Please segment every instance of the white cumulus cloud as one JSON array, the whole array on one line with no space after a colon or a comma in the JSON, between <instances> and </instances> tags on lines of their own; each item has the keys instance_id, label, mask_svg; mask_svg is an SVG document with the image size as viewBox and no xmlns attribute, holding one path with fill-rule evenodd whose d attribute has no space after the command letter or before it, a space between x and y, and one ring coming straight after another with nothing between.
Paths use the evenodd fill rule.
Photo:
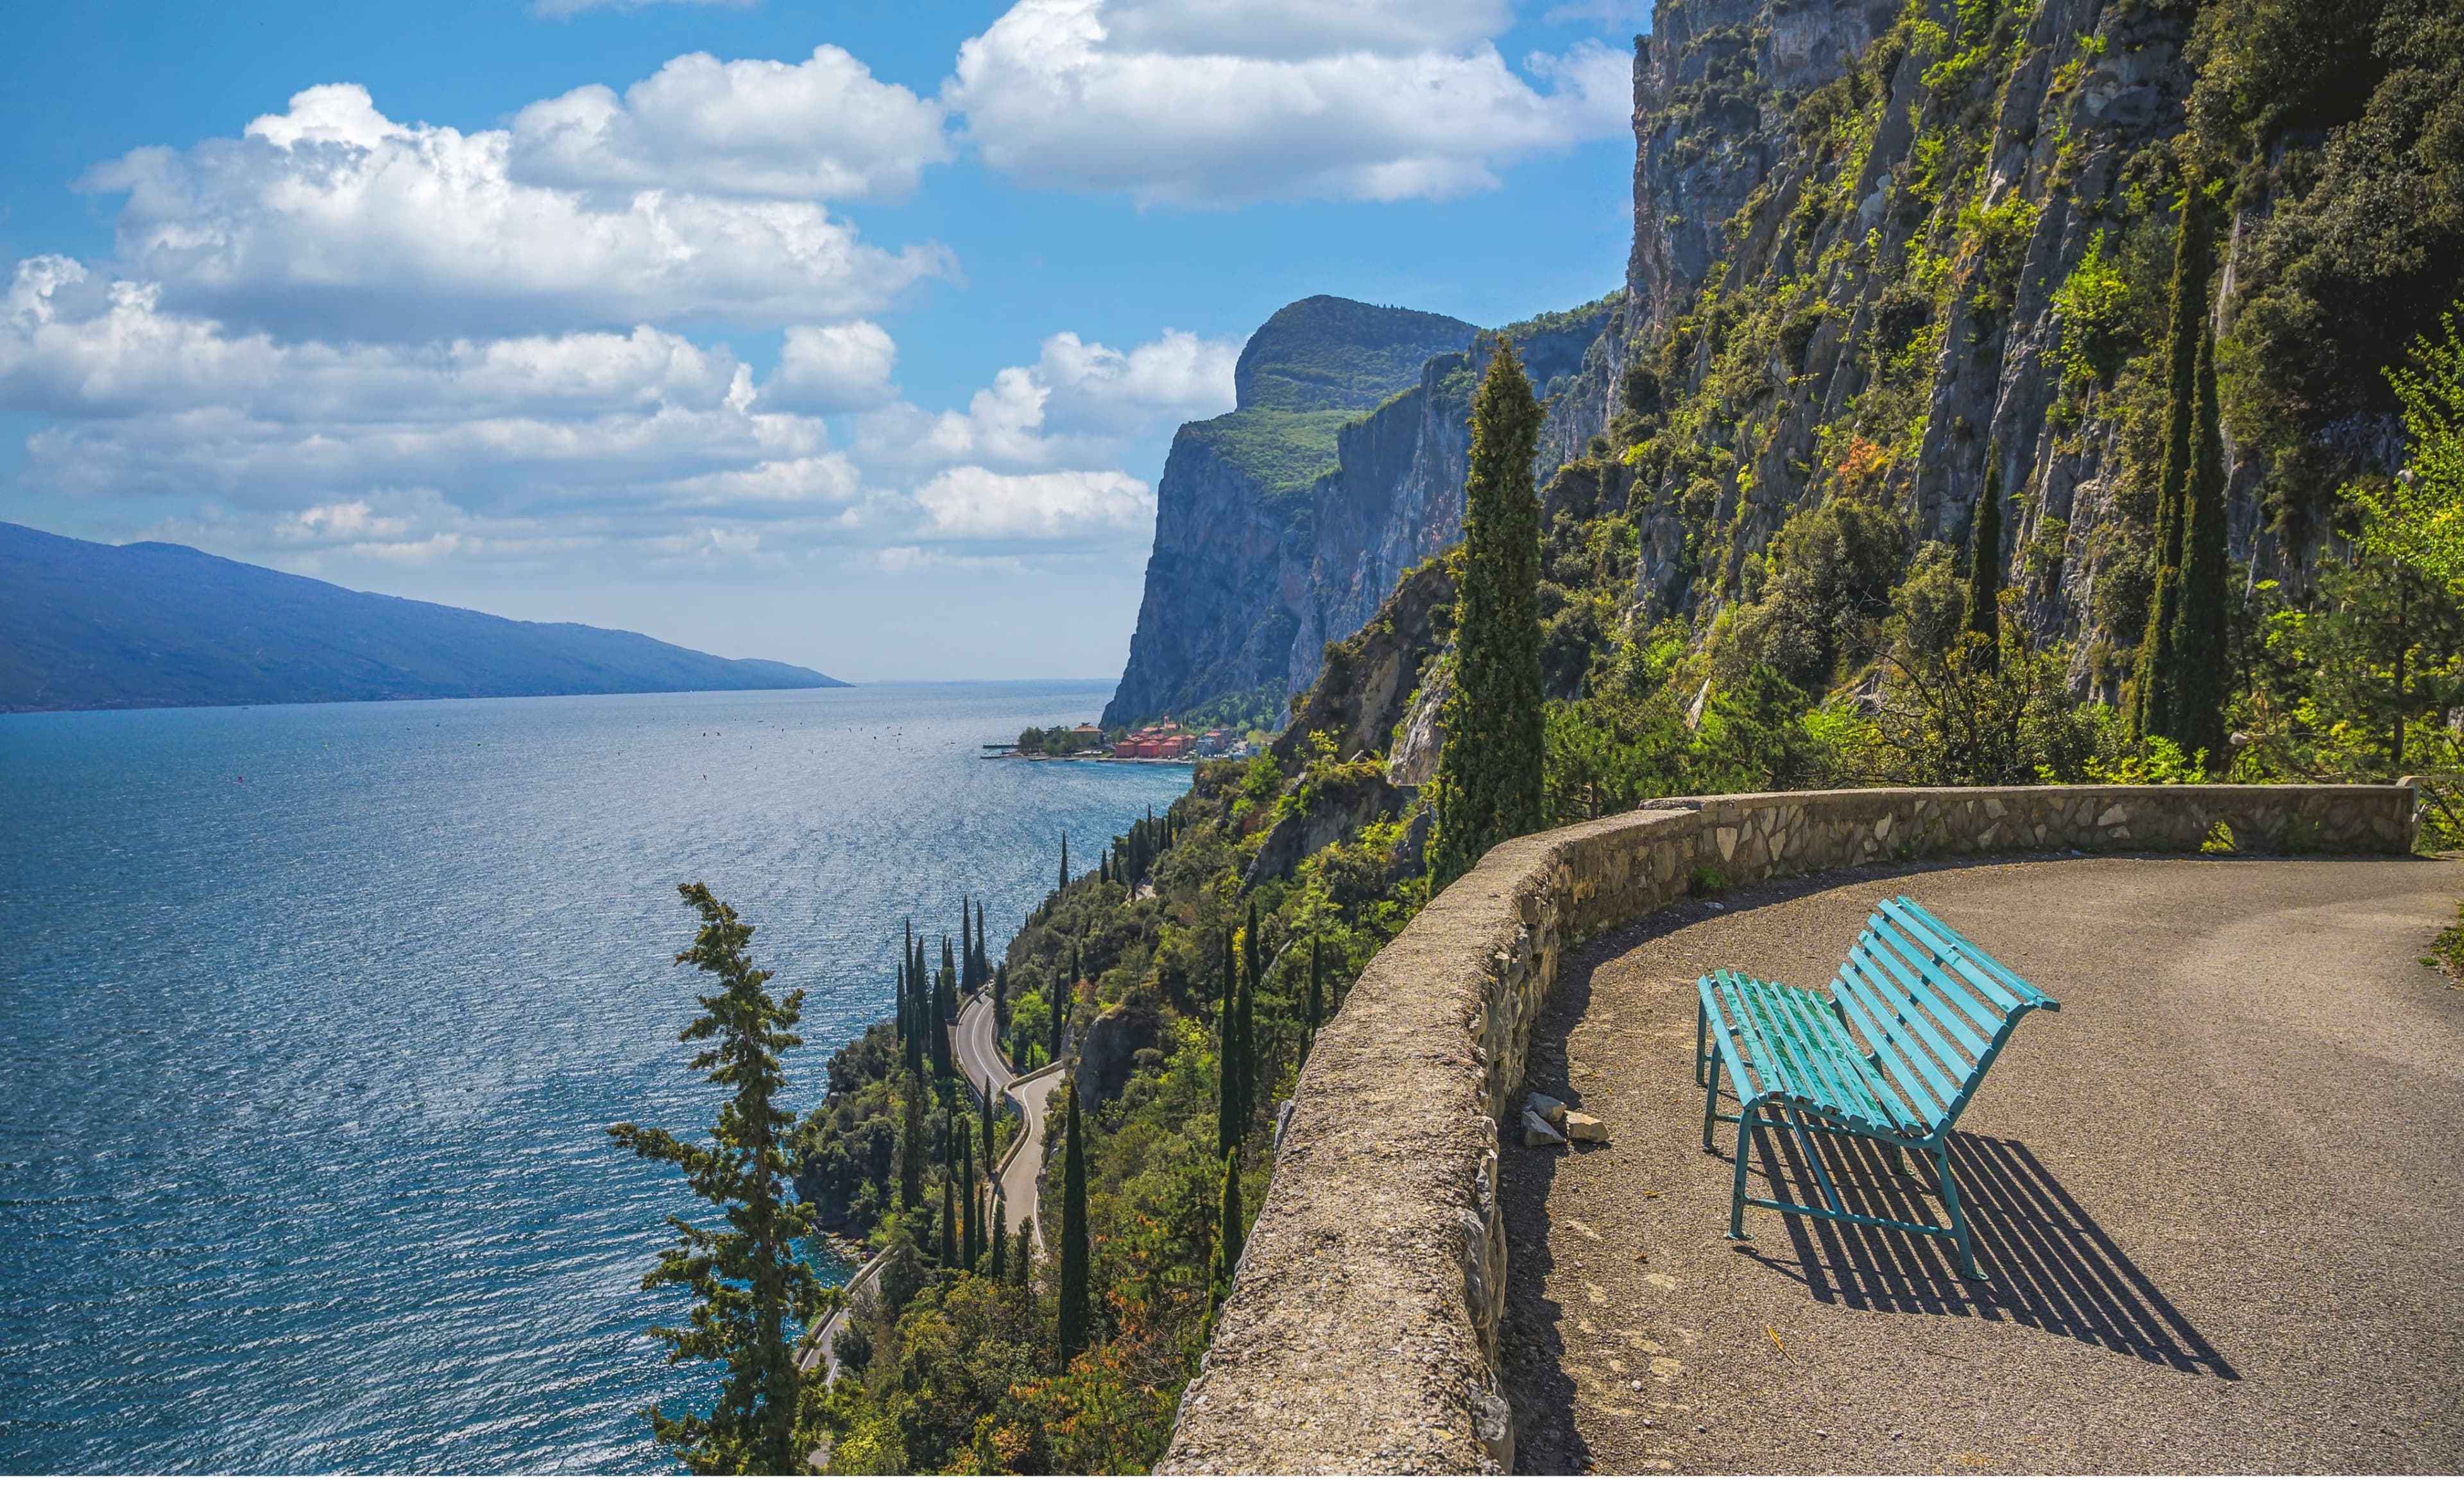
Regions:
<instances>
[{"instance_id":1,"label":"white cumulus cloud","mask_svg":"<svg viewBox=\"0 0 2464 1496\"><path fill-rule=\"evenodd\" d=\"M1630 82L1628 59L1595 41L1526 59L1525 71L1550 84L1545 92L1506 63L1491 41L1512 19L1504 0L1022 0L963 47L942 98L967 119L967 135L989 165L1034 186L1127 192L1141 202L1221 206L1266 199L1447 197L1496 185L1505 165L1628 127Z\"/></svg>"},{"instance_id":2,"label":"white cumulus cloud","mask_svg":"<svg viewBox=\"0 0 2464 1496\"><path fill-rule=\"evenodd\" d=\"M408 339L457 333L503 333L693 319L766 323L833 320L876 311L920 281L954 270L947 251L927 244L891 253L869 244L818 203L649 188L616 196L520 182L511 173L511 133L394 122L355 84L327 84L295 95L288 112L253 121L240 140L209 141L187 150L147 146L92 170L82 187L128 195L116 226L118 256L133 277L161 285L164 304L284 334Z\"/></svg>"},{"instance_id":3,"label":"white cumulus cloud","mask_svg":"<svg viewBox=\"0 0 2464 1496\"><path fill-rule=\"evenodd\" d=\"M914 499L938 536L968 539L1052 539L1089 532L1134 533L1152 525L1155 502L1153 489L1123 472L1067 472L1003 473L966 465L937 474L915 490Z\"/></svg>"},{"instance_id":4,"label":"white cumulus cloud","mask_svg":"<svg viewBox=\"0 0 2464 1496\"><path fill-rule=\"evenodd\" d=\"M781 359L772 378L760 387L763 407L824 413L869 409L888 403L897 393L891 382L896 355L895 344L886 330L868 320L820 326L793 326L785 329Z\"/></svg>"},{"instance_id":5,"label":"white cumulus cloud","mask_svg":"<svg viewBox=\"0 0 2464 1496\"><path fill-rule=\"evenodd\" d=\"M876 79L863 63L840 48L824 45L800 64L759 59L722 62L705 53L678 56L619 96L597 83L522 108L511 125L510 165L516 180L557 187L627 191L653 188L740 196L801 199L896 199L913 191L923 167L951 158L941 104Z\"/></svg>"}]
</instances>

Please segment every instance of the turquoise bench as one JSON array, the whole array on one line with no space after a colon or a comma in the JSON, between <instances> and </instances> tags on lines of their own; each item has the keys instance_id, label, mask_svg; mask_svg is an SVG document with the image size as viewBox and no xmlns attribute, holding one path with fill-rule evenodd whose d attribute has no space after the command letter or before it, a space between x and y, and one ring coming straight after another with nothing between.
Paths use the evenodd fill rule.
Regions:
<instances>
[{"instance_id":1,"label":"turquoise bench","mask_svg":"<svg viewBox=\"0 0 2464 1496\"><path fill-rule=\"evenodd\" d=\"M1743 1241L1746 1204L1814 1218L1952 1239L1963 1276L1982 1280L1949 1162L1947 1139L2023 1014L2060 1006L1910 900L1883 899L1825 996L1721 970L1698 979L1697 1080L1706 1090L1703 1147L1712 1153L1715 1121L1738 1123L1728 1238ZM1949 1224L1943 1227L1847 1210L1810 1134L1815 1132L1880 1142L1894 1172L1905 1173L1903 1150L1929 1155ZM1756 1129L1784 1126L1795 1132L1823 1200L1821 1206L1747 1196L1748 1161ZM1716 1111L1724 1067L1740 1106L1734 1115Z\"/></svg>"}]
</instances>

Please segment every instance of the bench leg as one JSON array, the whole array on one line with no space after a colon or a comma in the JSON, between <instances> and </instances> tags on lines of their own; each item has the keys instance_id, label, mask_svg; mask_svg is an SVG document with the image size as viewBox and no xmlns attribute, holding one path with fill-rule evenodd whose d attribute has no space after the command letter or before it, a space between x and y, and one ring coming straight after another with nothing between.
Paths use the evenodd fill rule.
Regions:
<instances>
[{"instance_id":1,"label":"bench leg","mask_svg":"<svg viewBox=\"0 0 2464 1496\"><path fill-rule=\"evenodd\" d=\"M1702 1143L1705 1153L1715 1153L1713 1135L1719 1075L1721 1067L1720 1059L1715 1049L1708 1062L1708 1077L1705 1086L1705 1101Z\"/></svg>"},{"instance_id":2,"label":"bench leg","mask_svg":"<svg viewBox=\"0 0 2464 1496\"><path fill-rule=\"evenodd\" d=\"M1709 1089L1716 1089L1717 1058L1715 1049L1707 1043L1707 1009L1698 1000L1697 1052L1696 1076L1698 1085L1703 1085ZM1706 1080L1706 1057L1708 1061L1710 1078ZM1706 1149L1708 1141L1706 1122Z\"/></svg>"},{"instance_id":3,"label":"bench leg","mask_svg":"<svg viewBox=\"0 0 2464 1496\"><path fill-rule=\"evenodd\" d=\"M1970 1232L1963 1211L1947 1156L1947 1147L1944 1145L1932 1155L1942 1195L1950 1221L1959 1252L1959 1269L1961 1276L1972 1281L1989 1282L1991 1278L1977 1267L1973 1252Z\"/></svg>"},{"instance_id":4,"label":"bench leg","mask_svg":"<svg viewBox=\"0 0 2464 1496\"><path fill-rule=\"evenodd\" d=\"M1749 1240L1743 1226L1749 1161L1759 1111L1759 1099L1749 1100L1741 1097L1740 1116L1735 1155L1730 1224L1727 1238L1739 1241Z\"/></svg>"}]
</instances>

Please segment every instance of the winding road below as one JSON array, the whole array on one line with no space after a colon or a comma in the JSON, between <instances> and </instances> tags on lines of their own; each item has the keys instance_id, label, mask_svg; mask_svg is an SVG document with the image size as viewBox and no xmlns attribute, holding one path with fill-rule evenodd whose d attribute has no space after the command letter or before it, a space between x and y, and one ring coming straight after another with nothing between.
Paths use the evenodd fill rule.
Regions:
<instances>
[{"instance_id":1,"label":"winding road below","mask_svg":"<svg viewBox=\"0 0 2464 1496\"><path fill-rule=\"evenodd\" d=\"M1005 1156L1003 1167L993 1183L995 1199L1001 1203L1010 1230L1020 1218L1021 1202L1034 1226L1033 1239L1039 1256L1045 1249L1045 1236L1034 1213L1045 1155L1045 1119L1052 1094L1065 1077L1065 1067L1055 1063L1021 1078L1011 1070L998 1045L990 998L979 994L965 1001L952 1029L954 1054L965 1078L979 1095L988 1092L1019 1106L1025 1129ZM866 1264L848 1284L847 1301L819 1324L799 1352L799 1367L808 1373L825 1364L830 1377L840 1370L834 1341L859 1304L871 1293L877 1258Z\"/></svg>"}]
</instances>

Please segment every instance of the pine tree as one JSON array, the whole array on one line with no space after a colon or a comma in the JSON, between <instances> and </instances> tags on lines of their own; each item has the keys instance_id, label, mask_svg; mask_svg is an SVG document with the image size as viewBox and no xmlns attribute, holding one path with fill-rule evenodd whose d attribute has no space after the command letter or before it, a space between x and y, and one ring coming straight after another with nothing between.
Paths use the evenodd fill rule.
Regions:
<instances>
[{"instance_id":1,"label":"pine tree","mask_svg":"<svg viewBox=\"0 0 2464 1496\"><path fill-rule=\"evenodd\" d=\"M899 1209L912 1213L924 1205L925 1125L925 1105L919 1077L911 1071L905 1079L901 1102L902 1119L900 1153Z\"/></svg>"},{"instance_id":2,"label":"pine tree","mask_svg":"<svg viewBox=\"0 0 2464 1496\"><path fill-rule=\"evenodd\" d=\"M1005 1226L1005 1211L1001 1201L996 1197L993 1201L989 1238L990 1259L985 1275L996 1282L1004 1281L1007 1275L1007 1259L1009 1247Z\"/></svg>"},{"instance_id":3,"label":"pine tree","mask_svg":"<svg viewBox=\"0 0 2464 1496\"><path fill-rule=\"evenodd\" d=\"M1067 1107L1059 1269L1058 1339L1059 1358L1064 1368L1086 1348L1089 1332L1089 1244L1088 1235L1085 1159L1080 1109L1073 1083L1066 1086Z\"/></svg>"},{"instance_id":4,"label":"pine tree","mask_svg":"<svg viewBox=\"0 0 2464 1496\"><path fill-rule=\"evenodd\" d=\"M1972 518L1970 563L1963 632L1981 637L1983 644L1970 642L1969 661L1971 668L1998 673L2000 623L1998 595L2001 587L2001 467L1998 447L1989 449L1984 486Z\"/></svg>"},{"instance_id":5,"label":"pine tree","mask_svg":"<svg viewBox=\"0 0 2464 1496\"><path fill-rule=\"evenodd\" d=\"M772 973L755 967L747 952L754 930L700 883L678 887L701 920L693 944L675 958L719 979L720 992L697 999L704 1012L678 1035L686 1044L704 1045L690 1063L707 1083L728 1089L706 1144L686 1143L665 1130L620 1123L607 1131L618 1146L642 1157L677 1165L695 1195L723 1213L726 1224L715 1230L671 1217L680 1240L641 1281L646 1291L684 1287L695 1301L688 1328L653 1327L649 1334L670 1348L671 1361L723 1362L728 1376L710 1412L671 1418L654 1407L646 1411L655 1440L695 1473L785 1475L801 1466L793 1432L802 1382L789 1337L794 1325L819 1309L819 1280L794 1251L795 1241L814 1228L814 1207L787 1200L790 1169L783 1144L796 1116L774 1103L784 1083L780 1055L796 1045L803 991L778 1000L766 988Z\"/></svg>"},{"instance_id":6,"label":"pine tree","mask_svg":"<svg viewBox=\"0 0 2464 1496\"><path fill-rule=\"evenodd\" d=\"M2186 495L2181 597L2173 648L2172 737L2187 753L2207 752L2210 770L2221 774L2229 752L2223 715L2229 691L2227 639L2230 583L2228 578L2226 487L2212 335L2203 319L2194 407L2195 451L2191 479Z\"/></svg>"},{"instance_id":7,"label":"pine tree","mask_svg":"<svg viewBox=\"0 0 2464 1496\"><path fill-rule=\"evenodd\" d=\"M1432 890L1450 884L1497 844L1542 828L1542 688L1538 598L1540 512L1532 473L1543 411L1509 342L1502 337L1474 401L1465 504L1463 571L1456 611L1454 685L1444 709L1444 738L1432 792L1436 818L1429 847Z\"/></svg>"},{"instance_id":8,"label":"pine tree","mask_svg":"<svg viewBox=\"0 0 2464 1496\"><path fill-rule=\"evenodd\" d=\"M2197 364L2209 310L2208 289L2212 267L2212 224L2203 186L2193 182L2187 192L2176 235L2167 362L2167 427L2161 467L2154 539L2156 583L2135 671L2134 722L2140 737L2172 736L2175 619L2179 609L2186 500L2194 461Z\"/></svg>"}]
</instances>

